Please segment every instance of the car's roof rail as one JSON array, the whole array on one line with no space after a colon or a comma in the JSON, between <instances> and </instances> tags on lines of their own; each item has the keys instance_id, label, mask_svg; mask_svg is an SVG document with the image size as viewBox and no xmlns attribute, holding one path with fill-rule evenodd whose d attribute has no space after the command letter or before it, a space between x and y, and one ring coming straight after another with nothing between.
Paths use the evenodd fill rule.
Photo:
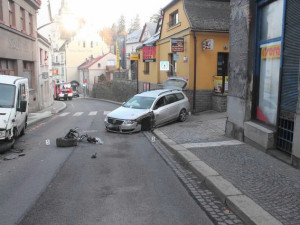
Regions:
<instances>
[{"instance_id":1,"label":"car's roof rail","mask_svg":"<svg viewBox=\"0 0 300 225\"><path fill-rule=\"evenodd\" d=\"M159 96L165 93L170 92L176 91L180 91L182 89L171 89L164 91L157 95Z\"/></svg>"}]
</instances>

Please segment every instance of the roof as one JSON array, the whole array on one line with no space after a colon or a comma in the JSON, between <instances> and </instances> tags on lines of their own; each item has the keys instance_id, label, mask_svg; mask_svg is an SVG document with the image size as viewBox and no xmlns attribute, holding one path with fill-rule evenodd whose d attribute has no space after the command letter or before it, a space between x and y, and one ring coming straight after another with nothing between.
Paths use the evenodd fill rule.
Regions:
<instances>
[{"instance_id":1,"label":"roof","mask_svg":"<svg viewBox=\"0 0 300 225\"><path fill-rule=\"evenodd\" d=\"M182 91L175 89L157 89L159 90L146 91L139 94L138 95L138 96L153 97L155 98L165 93L167 94L168 93L177 93Z\"/></svg>"},{"instance_id":2,"label":"roof","mask_svg":"<svg viewBox=\"0 0 300 225\"><path fill-rule=\"evenodd\" d=\"M136 30L129 34L128 34L126 42L126 44L134 43L138 43L140 40L141 35L143 30L141 28L140 30Z\"/></svg>"},{"instance_id":3,"label":"roof","mask_svg":"<svg viewBox=\"0 0 300 225\"><path fill-rule=\"evenodd\" d=\"M183 0L184 6L186 13L191 25L191 30L208 31L222 31L227 32L229 31L230 9L230 0Z\"/></svg>"},{"instance_id":4,"label":"roof","mask_svg":"<svg viewBox=\"0 0 300 225\"><path fill-rule=\"evenodd\" d=\"M214 31L229 32L230 10L230 0L182 0L187 17L190 23L191 29L197 31ZM163 8L164 11L179 1L180 0L172 0L168 5Z\"/></svg>"},{"instance_id":5,"label":"roof","mask_svg":"<svg viewBox=\"0 0 300 225\"><path fill-rule=\"evenodd\" d=\"M146 28L147 27L150 34L152 37L154 35L156 30L157 24L158 23L151 22L147 22L146 24Z\"/></svg>"},{"instance_id":6,"label":"roof","mask_svg":"<svg viewBox=\"0 0 300 225\"><path fill-rule=\"evenodd\" d=\"M109 54L111 53L107 53L107 54L94 58L91 59L85 62L79 66L78 65L78 70L85 69L87 69L100 60Z\"/></svg>"},{"instance_id":7,"label":"roof","mask_svg":"<svg viewBox=\"0 0 300 225\"><path fill-rule=\"evenodd\" d=\"M159 38L160 33L159 32L157 33L153 36L151 37L140 45L135 48L138 49L139 49L143 47L144 46L154 46L156 42Z\"/></svg>"}]
</instances>

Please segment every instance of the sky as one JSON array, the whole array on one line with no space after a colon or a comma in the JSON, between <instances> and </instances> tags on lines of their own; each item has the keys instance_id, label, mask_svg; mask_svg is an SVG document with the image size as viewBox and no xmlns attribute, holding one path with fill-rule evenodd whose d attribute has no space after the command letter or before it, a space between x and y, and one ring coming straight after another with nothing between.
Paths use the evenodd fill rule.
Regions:
<instances>
[{"instance_id":1,"label":"sky","mask_svg":"<svg viewBox=\"0 0 300 225\"><path fill-rule=\"evenodd\" d=\"M123 14L125 18L127 26L125 27L128 29L131 21L135 18L138 13L140 19L140 23L141 27L146 23L144 22L149 22L151 16L156 13L162 8L172 1L170 0L152 0L148 1L144 0L86 0L69 0L69 5L72 10L74 10L74 13L83 18L88 24L98 27L98 29L105 27L111 27L113 23L117 23L121 15ZM42 25L48 19L47 10L45 10L48 0L43 0L38 23L38 26ZM53 18L57 14L61 4L61 0L49 0L51 5Z\"/></svg>"}]
</instances>

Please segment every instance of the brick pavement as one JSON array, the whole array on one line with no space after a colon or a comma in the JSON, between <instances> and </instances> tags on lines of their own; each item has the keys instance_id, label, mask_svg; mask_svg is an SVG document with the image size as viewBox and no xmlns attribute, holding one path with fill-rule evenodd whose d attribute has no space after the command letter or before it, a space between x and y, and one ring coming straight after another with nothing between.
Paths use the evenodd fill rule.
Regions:
<instances>
[{"instance_id":1,"label":"brick pavement","mask_svg":"<svg viewBox=\"0 0 300 225\"><path fill-rule=\"evenodd\" d=\"M240 145L196 148L190 148L189 150L225 178L246 195L252 199L264 209L284 224L294 225L299 224L300 218L300 171L253 147L245 143ZM224 136L226 116L214 114L213 111L196 116L192 115L185 123L174 123L158 129L178 144L213 142L217 142L231 139Z\"/></svg>"}]
</instances>

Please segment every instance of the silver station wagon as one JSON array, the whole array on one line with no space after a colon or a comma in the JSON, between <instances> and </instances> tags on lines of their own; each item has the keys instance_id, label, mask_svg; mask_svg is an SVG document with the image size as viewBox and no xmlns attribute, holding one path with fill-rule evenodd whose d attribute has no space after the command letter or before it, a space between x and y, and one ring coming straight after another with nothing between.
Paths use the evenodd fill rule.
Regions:
<instances>
[{"instance_id":1,"label":"silver station wagon","mask_svg":"<svg viewBox=\"0 0 300 225\"><path fill-rule=\"evenodd\" d=\"M176 120L181 122L185 121L190 111L190 105L189 100L181 90L186 86L186 81L182 78L175 77L177 78L169 78L164 84L164 89L148 91L135 95L121 106L108 114L105 120L106 131L125 133L130 133L142 130L151 130L151 129Z\"/></svg>"}]
</instances>

